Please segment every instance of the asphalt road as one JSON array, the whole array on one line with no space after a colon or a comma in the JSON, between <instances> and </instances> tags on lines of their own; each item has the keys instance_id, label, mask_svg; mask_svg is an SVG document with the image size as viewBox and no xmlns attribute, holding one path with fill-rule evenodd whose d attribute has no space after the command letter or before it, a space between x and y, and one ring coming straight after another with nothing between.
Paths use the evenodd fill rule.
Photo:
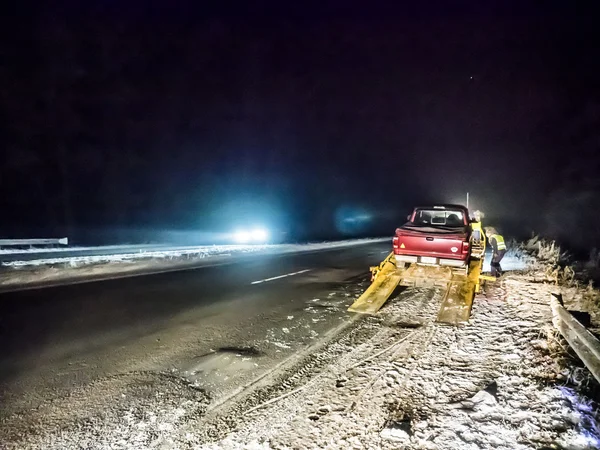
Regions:
<instances>
[{"instance_id":1,"label":"asphalt road","mask_svg":"<svg viewBox=\"0 0 600 450\"><path fill-rule=\"evenodd\" d=\"M345 310L368 283L368 267L379 262L389 250L389 243L370 243L356 246L310 253L259 256L231 265L201 268L194 270L4 294L0 295L0 333L2 353L0 357L0 418L30 411L50 402L68 409L68 398L72 392L119 375L136 372L173 373L211 392L213 399L225 395L233 389L321 338L325 333L352 317Z\"/></svg>"}]
</instances>

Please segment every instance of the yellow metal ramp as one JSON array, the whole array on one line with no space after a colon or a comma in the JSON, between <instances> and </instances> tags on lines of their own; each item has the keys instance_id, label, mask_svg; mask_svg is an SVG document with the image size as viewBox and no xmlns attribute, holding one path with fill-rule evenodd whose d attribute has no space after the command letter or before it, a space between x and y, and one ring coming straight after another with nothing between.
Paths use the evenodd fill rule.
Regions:
<instances>
[{"instance_id":1,"label":"yellow metal ramp","mask_svg":"<svg viewBox=\"0 0 600 450\"><path fill-rule=\"evenodd\" d=\"M468 322L470 315L475 293L479 291L479 282L482 266L482 260L471 260L468 274L462 275L455 274L450 281L442 302L437 318L437 322L445 323L455 325Z\"/></svg>"},{"instance_id":2,"label":"yellow metal ramp","mask_svg":"<svg viewBox=\"0 0 600 450\"><path fill-rule=\"evenodd\" d=\"M413 264L406 268L397 268L393 252L380 265L372 268L372 283L364 293L349 307L348 311L365 314L376 314L398 286L415 287L438 287L446 289L437 318L437 322L455 325L468 322L475 294L479 289L480 279L492 279L481 275L483 259L472 259L467 268L460 269L436 266L428 266Z\"/></svg>"},{"instance_id":3,"label":"yellow metal ramp","mask_svg":"<svg viewBox=\"0 0 600 450\"><path fill-rule=\"evenodd\" d=\"M381 308L398 285L402 277L403 270L397 269L393 261L394 256L392 252L379 266L371 268L373 276L373 282L365 292L349 307L348 311L366 314L374 314Z\"/></svg>"}]
</instances>

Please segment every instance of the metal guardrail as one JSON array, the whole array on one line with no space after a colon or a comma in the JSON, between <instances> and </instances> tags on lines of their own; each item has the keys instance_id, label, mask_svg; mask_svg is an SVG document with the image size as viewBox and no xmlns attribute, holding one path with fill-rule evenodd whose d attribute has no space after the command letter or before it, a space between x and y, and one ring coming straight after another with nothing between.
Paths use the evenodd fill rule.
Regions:
<instances>
[{"instance_id":1,"label":"metal guardrail","mask_svg":"<svg viewBox=\"0 0 600 450\"><path fill-rule=\"evenodd\" d=\"M564 308L561 294L552 294L551 305L553 316L553 323L589 370L599 383L600 381L600 341L590 332L568 311Z\"/></svg>"},{"instance_id":2,"label":"metal guardrail","mask_svg":"<svg viewBox=\"0 0 600 450\"><path fill-rule=\"evenodd\" d=\"M52 239L0 239L0 247L13 246L23 246L32 245L30 246L39 245L68 245L68 238L64 238Z\"/></svg>"}]
</instances>

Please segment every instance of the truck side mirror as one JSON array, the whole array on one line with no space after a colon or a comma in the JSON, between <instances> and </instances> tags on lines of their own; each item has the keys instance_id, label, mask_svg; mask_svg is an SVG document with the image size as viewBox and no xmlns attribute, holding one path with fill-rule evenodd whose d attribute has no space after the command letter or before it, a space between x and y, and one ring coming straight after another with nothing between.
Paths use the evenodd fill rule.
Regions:
<instances>
[{"instance_id":1,"label":"truck side mirror","mask_svg":"<svg viewBox=\"0 0 600 450\"><path fill-rule=\"evenodd\" d=\"M407 217L407 221L410 221L411 220L411 216L413 216L409 214Z\"/></svg>"}]
</instances>

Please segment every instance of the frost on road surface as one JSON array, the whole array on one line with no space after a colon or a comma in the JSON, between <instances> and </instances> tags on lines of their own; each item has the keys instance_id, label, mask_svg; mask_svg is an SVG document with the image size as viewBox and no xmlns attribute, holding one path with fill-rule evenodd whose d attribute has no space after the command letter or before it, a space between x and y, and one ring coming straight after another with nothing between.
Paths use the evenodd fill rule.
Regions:
<instances>
[{"instance_id":1,"label":"frost on road surface","mask_svg":"<svg viewBox=\"0 0 600 450\"><path fill-rule=\"evenodd\" d=\"M552 327L549 296L560 288L542 283L535 273L513 274L494 284L489 284L476 298L470 323L457 328L434 322L444 292L436 288L400 290L375 317L348 316L355 319L343 322L335 333L321 336L257 383L241 386L240 392L224 402L206 395L200 378L191 383L177 374L137 373L102 381L103 387L72 394L69 414L52 410L40 411L40 423L23 426L22 418L12 417L1 425L14 431L13 435L6 434L14 448L76 449L81 448L114 449L397 449L599 449L598 385L583 366L565 352L564 344ZM286 340L295 318L286 316L286 324L276 333L267 333L268 345L292 344ZM314 299L315 320L321 317L318 306L329 300ZM99 391L103 396L88 395ZM354 300L348 297L346 307Z\"/></svg>"}]
</instances>

